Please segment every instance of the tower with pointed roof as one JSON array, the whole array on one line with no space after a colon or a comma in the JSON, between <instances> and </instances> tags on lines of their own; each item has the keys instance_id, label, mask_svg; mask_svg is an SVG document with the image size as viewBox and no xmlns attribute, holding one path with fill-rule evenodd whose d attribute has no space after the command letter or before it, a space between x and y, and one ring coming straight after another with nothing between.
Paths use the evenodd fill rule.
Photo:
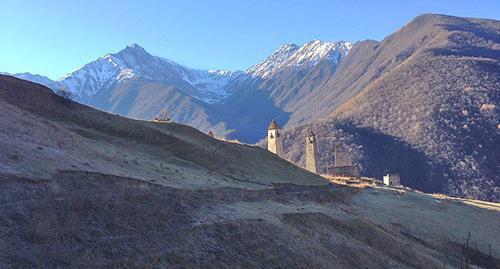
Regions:
<instances>
[{"instance_id":1,"label":"tower with pointed roof","mask_svg":"<svg viewBox=\"0 0 500 269\"><path fill-rule=\"evenodd\" d=\"M268 142L268 150L273 153L279 156L281 156L282 152L282 148L281 146L279 126L275 120L272 120L268 128L268 134L267 138Z\"/></svg>"},{"instance_id":2,"label":"tower with pointed roof","mask_svg":"<svg viewBox=\"0 0 500 269\"><path fill-rule=\"evenodd\" d=\"M306 169L310 171L310 172L317 173L316 154L316 143L315 136L311 129L306 134Z\"/></svg>"}]
</instances>

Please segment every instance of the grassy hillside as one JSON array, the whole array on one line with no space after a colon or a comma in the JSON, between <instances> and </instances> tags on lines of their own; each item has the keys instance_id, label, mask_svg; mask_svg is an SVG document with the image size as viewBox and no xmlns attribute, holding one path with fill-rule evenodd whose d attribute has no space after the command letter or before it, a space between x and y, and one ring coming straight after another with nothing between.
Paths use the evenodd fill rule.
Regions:
<instances>
[{"instance_id":1,"label":"grassy hillside","mask_svg":"<svg viewBox=\"0 0 500 269\"><path fill-rule=\"evenodd\" d=\"M482 268L498 268L500 253L500 240L496 240L499 230L500 208L498 204L427 195L409 190L366 185L361 188L329 183L327 179L307 172L257 147L228 143L211 138L188 126L131 120L98 111L58 97L42 86L6 76L0 76L0 226L0 268L39 267L129 267L278 268L289 267L300 268L436 268L472 265ZM470 231L469 246L465 243Z\"/></svg>"},{"instance_id":2,"label":"grassy hillside","mask_svg":"<svg viewBox=\"0 0 500 269\"><path fill-rule=\"evenodd\" d=\"M17 175L28 175L39 178L49 178L58 170L82 170L145 179L159 183L180 186L197 186L201 188L247 184L249 188L261 188L267 186L272 182L278 183L293 182L309 182L313 184L322 184L320 179L280 159L260 148L223 142L209 137L190 127L173 123L167 124L133 120L105 113L64 99L52 94L50 90L41 86L10 77L2 76L0 81L1 123L2 146L10 151L1 156L2 166L0 171ZM283 174L276 173L281 166L286 167Z\"/></svg>"}]
</instances>

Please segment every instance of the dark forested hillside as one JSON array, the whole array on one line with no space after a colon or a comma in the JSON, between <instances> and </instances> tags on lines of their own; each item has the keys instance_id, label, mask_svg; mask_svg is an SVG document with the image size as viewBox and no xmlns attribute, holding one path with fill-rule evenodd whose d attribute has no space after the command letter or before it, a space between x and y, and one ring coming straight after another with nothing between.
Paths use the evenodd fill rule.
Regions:
<instances>
[{"instance_id":1,"label":"dark forested hillside","mask_svg":"<svg viewBox=\"0 0 500 269\"><path fill-rule=\"evenodd\" d=\"M436 15L422 15L372 48L373 52L356 63L348 63L349 57L355 57L355 49L343 63L358 67L354 71L365 70L372 73L372 82L358 84L355 96L337 107L331 102L334 109L324 122L313 125L326 141L337 139L338 132L347 134L344 143L349 143L354 156L358 156L365 175L380 176L386 172L398 172L403 174L403 181L411 186L434 192L446 192L454 195L494 200L499 200L499 171L500 157L498 147L500 143L500 117L498 112L500 81L500 21L471 19ZM291 129L285 137L285 143L290 145L302 142L305 126ZM319 149L324 167L331 165L333 157L331 144L326 143ZM290 146L287 157L297 161L303 147ZM330 92L337 92L341 90L334 84L329 84ZM345 125L333 124L340 121L349 123ZM339 71L346 66L340 65Z\"/></svg>"}]
</instances>

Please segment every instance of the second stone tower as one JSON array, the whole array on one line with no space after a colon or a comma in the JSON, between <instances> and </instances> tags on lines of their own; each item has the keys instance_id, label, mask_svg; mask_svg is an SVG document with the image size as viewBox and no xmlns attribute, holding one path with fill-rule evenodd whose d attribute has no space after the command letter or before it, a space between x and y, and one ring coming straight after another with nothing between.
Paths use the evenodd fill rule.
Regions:
<instances>
[{"instance_id":1,"label":"second stone tower","mask_svg":"<svg viewBox=\"0 0 500 269\"><path fill-rule=\"evenodd\" d=\"M316 154L316 142L314 133L310 129L306 134L306 169L310 171L310 172L317 173Z\"/></svg>"}]
</instances>

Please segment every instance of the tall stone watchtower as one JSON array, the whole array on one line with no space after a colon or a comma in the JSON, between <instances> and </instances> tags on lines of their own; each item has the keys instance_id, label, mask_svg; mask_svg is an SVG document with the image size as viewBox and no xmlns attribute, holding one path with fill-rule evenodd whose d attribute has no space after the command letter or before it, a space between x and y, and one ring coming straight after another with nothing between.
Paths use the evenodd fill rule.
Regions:
<instances>
[{"instance_id":1,"label":"tall stone watchtower","mask_svg":"<svg viewBox=\"0 0 500 269\"><path fill-rule=\"evenodd\" d=\"M310 172L317 173L316 154L316 142L314 133L310 130L309 130L306 135L306 169L310 171Z\"/></svg>"},{"instance_id":2,"label":"tall stone watchtower","mask_svg":"<svg viewBox=\"0 0 500 269\"><path fill-rule=\"evenodd\" d=\"M268 144L268 150L273 153L279 156L281 156L282 152L280 137L279 127L276 121L272 120L268 128L268 138L267 136Z\"/></svg>"}]
</instances>

